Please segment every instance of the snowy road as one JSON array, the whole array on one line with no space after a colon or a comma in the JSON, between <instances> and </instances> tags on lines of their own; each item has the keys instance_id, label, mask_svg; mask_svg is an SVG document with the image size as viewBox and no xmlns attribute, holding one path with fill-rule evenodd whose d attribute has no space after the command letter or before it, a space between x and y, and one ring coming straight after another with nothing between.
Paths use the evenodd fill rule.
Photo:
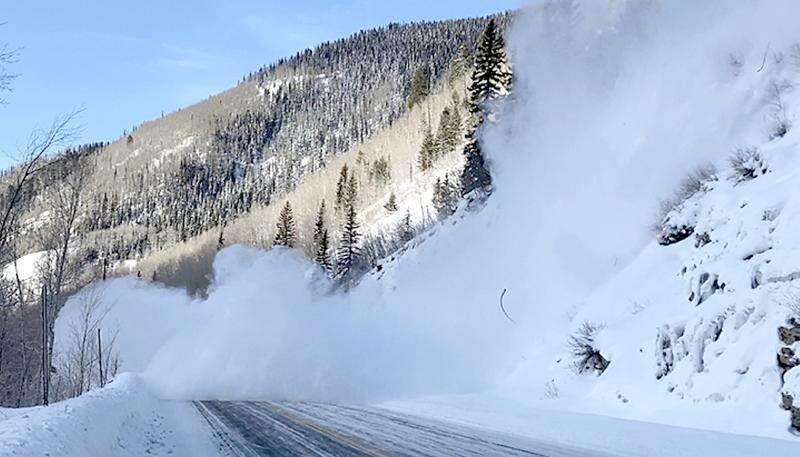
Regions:
<instances>
[{"instance_id":1,"label":"snowy road","mask_svg":"<svg viewBox=\"0 0 800 457\"><path fill-rule=\"evenodd\" d=\"M194 403L201 414L206 418L225 453L238 457L285 455L350 456L541 456L551 457L606 456L610 455L533 441L524 438L404 415L376 408L341 406L315 403L206 401Z\"/></svg>"}]
</instances>

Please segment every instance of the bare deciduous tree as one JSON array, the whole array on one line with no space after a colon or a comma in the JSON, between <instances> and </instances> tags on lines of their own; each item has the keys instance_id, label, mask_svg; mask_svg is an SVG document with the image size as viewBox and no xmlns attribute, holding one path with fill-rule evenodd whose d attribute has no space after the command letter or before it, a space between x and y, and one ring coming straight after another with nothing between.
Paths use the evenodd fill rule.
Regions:
<instances>
[{"instance_id":1,"label":"bare deciduous tree","mask_svg":"<svg viewBox=\"0 0 800 457\"><path fill-rule=\"evenodd\" d=\"M48 158L60 147L72 140L78 133L73 123L80 110L57 117L49 127L35 130L29 137L26 147L10 158L17 164L0 175L0 265L13 265L15 278L1 280L3 292L0 296L0 336L2 347L0 354L0 402L5 405L14 406L30 405L41 402L38 379L43 370L50 371L36 361L44 359L36 356L42 351L39 326L41 318L38 307L34 306L36 291L31 289L20 277L16 262L20 250L19 243L30 234L20 225L20 216L27 210L34 179L48 163ZM18 49L0 43L0 104L5 103L2 95L10 90L15 77L7 67L18 59Z\"/></svg>"},{"instance_id":2,"label":"bare deciduous tree","mask_svg":"<svg viewBox=\"0 0 800 457\"><path fill-rule=\"evenodd\" d=\"M594 371L597 375L602 374L611 362L605 358L595 346L595 340L598 333L605 325L584 321L574 333L568 338L568 347L573 360L572 366L576 373L581 374Z\"/></svg>"},{"instance_id":3,"label":"bare deciduous tree","mask_svg":"<svg viewBox=\"0 0 800 457\"><path fill-rule=\"evenodd\" d=\"M27 184L41 169L48 155L57 148L63 145L76 136L77 130L74 126L75 118L79 115L80 109L56 118L48 129L34 131L29 138L27 148L16 158L20 164L12 170L2 189L2 201L0 205L0 257L7 252L9 240L15 232L15 225L22 208L22 198Z\"/></svg>"},{"instance_id":4,"label":"bare deciduous tree","mask_svg":"<svg viewBox=\"0 0 800 457\"><path fill-rule=\"evenodd\" d=\"M67 330L66 345L56 357L57 371L54 388L54 395L58 399L75 397L93 388L101 386L104 379L109 379L116 375L118 364L118 357L115 345L118 329L107 322L106 318L111 306L103 302L102 289L98 286L86 290L76 297L77 303L77 314L70 317ZM101 344L96 335L102 329L103 337ZM101 378L101 365L103 370Z\"/></svg>"},{"instance_id":5,"label":"bare deciduous tree","mask_svg":"<svg viewBox=\"0 0 800 457\"><path fill-rule=\"evenodd\" d=\"M5 44L0 46L0 95L4 92L9 92L11 89L11 84L17 75L10 73L7 66L15 62L18 54L18 49L12 48ZM6 100L0 96L0 104L5 104Z\"/></svg>"},{"instance_id":6,"label":"bare deciduous tree","mask_svg":"<svg viewBox=\"0 0 800 457\"><path fill-rule=\"evenodd\" d=\"M66 177L53 187L46 199L48 203L48 221L37 233L40 246L44 249L45 253L39 263L39 277L46 290L45 305L48 309L46 315L55 316L63 305L65 293L78 288L81 268L80 260L73 255L75 248L78 224L84 202L84 195L89 175L89 171L81 159L80 153L65 155L51 165L63 167ZM47 354L46 360L51 360L53 349L53 321L43 323L48 333ZM44 373L49 376L50 369Z\"/></svg>"}]
</instances>

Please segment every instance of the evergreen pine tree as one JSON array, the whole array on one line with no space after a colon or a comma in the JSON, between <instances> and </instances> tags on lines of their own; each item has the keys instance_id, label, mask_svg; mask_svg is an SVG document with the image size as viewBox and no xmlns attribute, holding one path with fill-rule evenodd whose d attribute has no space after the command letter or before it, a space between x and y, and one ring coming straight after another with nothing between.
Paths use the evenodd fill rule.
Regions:
<instances>
[{"instance_id":1,"label":"evergreen pine tree","mask_svg":"<svg viewBox=\"0 0 800 457\"><path fill-rule=\"evenodd\" d=\"M360 235L356 212L353 205L348 205L346 212L344 224L342 228L340 245L337 255L337 277L341 279L347 279L356 263L359 254L358 243Z\"/></svg>"},{"instance_id":2,"label":"evergreen pine tree","mask_svg":"<svg viewBox=\"0 0 800 457\"><path fill-rule=\"evenodd\" d=\"M485 189L489 187L492 181L489 173L485 166L483 154L477 136L477 129L471 129L466 136L467 142L464 148L465 162L461 175L461 191L462 195L466 195L477 189Z\"/></svg>"},{"instance_id":3,"label":"evergreen pine tree","mask_svg":"<svg viewBox=\"0 0 800 457\"><path fill-rule=\"evenodd\" d=\"M219 233L217 245L217 251L218 251L224 248L225 244L224 233L224 228L221 228Z\"/></svg>"},{"instance_id":4,"label":"evergreen pine tree","mask_svg":"<svg viewBox=\"0 0 800 457\"><path fill-rule=\"evenodd\" d=\"M462 135L462 121L460 111L456 103L453 106L447 107L443 110L440 120L439 128L437 134L437 144L438 150L437 158L455 150L459 143L459 140Z\"/></svg>"},{"instance_id":5,"label":"evergreen pine tree","mask_svg":"<svg viewBox=\"0 0 800 457\"><path fill-rule=\"evenodd\" d=\"M348 168L346 164L344 164L341 169L339 178L337 184L336 190L335 205L336 209L342 208L345 203L348 179Z\"/></svg>"},{"instance_id":6,"label":"evergreen pine tree","mask_svg":"<svg viewBox=\"0 0 800 457\"><path fill-rule=\"evenodd\" d=\"M421 171L426 171L432 167L436 152L436 140L432 133L428 131L423 139L418 158L418 164Z\"/></svg>"},{"instance_id":7,"label":"evergreen pine tree","mask_svg":"<svg viewBox=\"0 0 800 457\"><path fill-rule=\"evenodd\" d=\"M410 211L407 211L406 214L397 229L397 236L400 241L404 243L408 242L413 238L414 234L414 230L411 217Z\"/></svg>"},{"instance_id":8,"label":"evergreen pine tree","mask_svg":"<svg viewBox=\"0 0 800 457\"><path fill-rule=\"evenodd\" d=\"M276 246L280 246L293 247L295 239L295 224L290 203L287 201L280 213L277 225L277 230L275 239L273 245Z\"/></svg>"},{"instance_id":9,"label":"evergreen pine tree","mask_svg":"<svg viewBox=\"0 0 800 457\"><path fill-rule=\"evenodd\" d=\"M488 23L478 42L471 82L469 88L470 110L482 120L483 114L483 105L487 100L500 97L507 94L511 84L511 73L508 67L504 41L501 32L493 18Z\"/></svg>"},{"instance_id":10,"label":"evergreen pine tree","mask_svg":"<svg viewBox=\"0 0 800 457\"><path fill-rule=\"evenodd\" d=\"M377 183L380 186L387 184L391 179L390 163L388 158L382 156L375 160L370 170L370 179Z\"/></svg>"},{"instance_id":11,"label":"evergreen pine tree","mask_svg":"<svg viewBox=\"0 0 800 457\"><path fill-rule=\"evenodd\" d=\"M469 52L464 44L461 44L455 56L450 62L449 75L449 82L452 84L456 83L459 79L465 76L470 66L470 57Z\"/></svg>"},{"instance_id":12,"label":"evergreen pine tree","mask_svg":"<svg viewBox=\"0 0 800 457\"><path fill-rule=\"evenodd\" d=\"M320 206L315 224L313 236L314 250L314 260L327 271L332 270L332 264L329 252L329 240L328 231L325 225L325 203L323 199Z\"/></svg>"},{"instance_id":13,"label":"evergreen pine tree","mask_svg":"<svg viewBox=\"0 0 800 457\"><path fill-rule=\"evenodd\" d=\"M451 134L451 111L449 107L445 107L441 113L436 138L436 154L434 155L433 162L435 162L441 156L451 151L454 146L454 139Z\"/></svg>"},{"instance_id":14,"label":"evergreen pine tree","mask_svg":"<svg viewBox=\"0 0 800 457\"><path fill-rule=\"evenodd\" d=\"M322 200L318 211L317 216L315 223L313 235L313 240L315 244L317 243L322 234L325 229L325 202L326 201Z\"/></svg>"},{"instance_id":15,"label":"evergreen pine tree","mask_svg":"<svg viewBox=\"0 0 800 457\"><path fill-rule=\"evenodd\" d=\"M457 186L453 184L449 176L445 176L444 180L437 179L437 180L434 186L433 203L439 217L443 219L453 214L457 205L459 196Z\"/></svg>"},{"instance_id":16,"label":"evergreen pine tree","mask_svg":"<svg viewBox=\"0 0 800 457\"><path fill-rule=\"evenodd\" d=\"M413 74L409 91L408 106L410 110L412 108L418 103L428 96L430 91L430 73L429 64L423 63Z\"/></svg>"},{"instance_id":17,"label":"evergreen pine tree","mask_svg":"<svg viewBox=\"0 0 800 457\"><path fill-rule=\"evenodd\" d=\"M462 196L478 189L488 189L491 184L491 176L486 168L482 151L477 136L478 129L485 119L485 105L487 101L505 95L510 88L511 80L511 74L508 68L503 39L495 21L491 19L488 23L478 42L471 83L469 88L470 104L470 110L474 117L473 124L466 135L467 143L464 149L465 163L461 176Z\"/></svg>"},{"instance_id":18,"label":"evergreen pine tree","mask_svg":"<svg viewBox=\"0 0 800 457\"><path fill-rule=\"evenodd\" d=\"M463 137L462 128L463 130L463 121L461 111L458 105L458 101L455 99L452 108L451 106L450 123L447 130L451 140L453 150L457 147L460 141Z\"/></svg>"},{"instance_id":19,"label":"evergreen pine tree","mask_svg":"<svg viewBox=\"0 0 800 457\"><path fill-rule=\"evenodd\" d=\"M357 201L358 191L358 183L355 174L351 173L346 186L345 193L345 200L344 202L346 206L355 207Z\"/></svg>"},{"instance_id":20,"label":"evergreen pine tree","mask_svg":"<svg viewBox=\"0 0 800 457\"><path fill-rule=\"evenodd\" d=\"M314 260L324 269L329 272L333 270L333 263L329 251L329 238L328 229L324 229L320 235L316 248L315 256Z\"/></svg>"},{"instance_id":21,"label":"evergreen pine tree","mask_svg":"<svg viewBox=\"0 0 800 457\"><path fill-rule=\"evenodd\" d=\"M397 211L398 207L397 208L396 196L394 192L393 191L390 195L388 200L384 207L387 211L391 213L395 211Z\"/></svg>"}]
</instances>

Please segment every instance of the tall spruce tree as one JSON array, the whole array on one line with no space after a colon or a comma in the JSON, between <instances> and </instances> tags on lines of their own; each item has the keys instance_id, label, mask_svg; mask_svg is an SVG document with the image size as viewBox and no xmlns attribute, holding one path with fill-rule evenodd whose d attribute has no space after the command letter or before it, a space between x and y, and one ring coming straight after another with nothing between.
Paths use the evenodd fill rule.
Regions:
<instances>
[{"instance_id":1,"label":"tall spruce tree","mask_svg":"<svg viewBox=\"0 0 800 457\"><path fill-rule=\"evenodd\" d=\"M344 164L341 169L339 178L336 186L335 207L337 210L345 206L346 195L348 180L348 169L347 164Z\"/></svg>"},{"instance_id":2,"label":"tall spruce tree","mask_svg":"<svg viewBox=\"0 0 800 457\"><path fill-rule=\"evenodd\" d=\"M436 136L436 153L434 158L434 162L442 155L446 154L452 150L451 145L455 142L450 133L451 123L451 112L450 107L445 107L442 111L439 121L439 125Z\"/></svg>"},{"instance_id":3,"label":"tall spruce tree","mask_svg":"<svg viewBox=\"0 0 800 457\"><path fill-rule=\"evenodd\" d=\"M401 242L405 243L409 241L413 238L414 234L414 228L412 222L410 211L407 211L403 219L397 229L397 237Z\"/></svg>"},{"instance_id":4,"label":"tall spruce tree","mask_svg":"<svg viewBox=\"0 0 800 457\"><path fill-rule=\"evenodd\" d=\"M345 205L352 207L356 206L358 195L358 182L355 173L351 173L346 186L345 197Z\"/></svg>"},{"instance_id":5,"label":"tall spruce tree","mask_svg":"<svg viewBox=\"0 0 800 457\"><path fill-rule=\"evenodd\" d=\"M329 251L329 238L328 231L325 225L325 203L323 199L320 205L318 212L313 234L314 254L314 260L327 271L331 271L332 267L332 262Z\"/></svg>"},{"instance_id":6,"label":"tall spruce tree","mask_svg":"<svg viewBox=\"0 0 800 457\"><path fill-rule=\"evenodd\" d=\"M454 184L449 175L446 175L444 180L438 179L434 185L433 204L440 219L448 217L454 213L458 203L459 194L457 186Z\"/></svg>"},{"instance_id":7,"label":"tall spruce tree","mask_svg":"<svg viewBox=\"0 0 800 457\"><path fill-rule=\"evenodd\" d=\"M328 229L326 228L321 232L316 248L315 256L314 260L326 271L330 273L333 269L333 261L330 255L330 246Z\"/></svg>"},{"instance_id":8,"label":"tall spruce tree","mask_svg":"<svg viewBox=\"0 0 800 457\"><path fill-rule=\"evenodd\" d=\"M360 226L357 220L357 215L353 205L349 205L346 210L344 225L342 227L340 244L337 256L337 277L343 280L348 279L353 269L356 264L359 253L358 242L360 235L359 230Z\"/></svg>"},{"instance_id":9,"label":"tall spruce tree","mask_svg":"<svg viewBox=\"0 0 800 457\"><path fill-rule=\"evenodd\" d=\"M425 136L422 143L418 157L418 165L421 171L426 171L431 168L436 157L436 148L437 150L436 140L433 134L429 130Z\"/></svg>"},{"instance_id":10,"label":"tall spruce tree","mask_svg":"<svg viewBox=\"0 0 800 457\"><path fill-rule=\"evenodd\" d=\"M280 212L277 227L276 236L273 245L276 246L280 246L293 247L295 239L295 224L292 211L292 208L288 200Z\"/></svg>"},{"instance_id":11,"label":"tall spruce tree","mask_svg":"<svg viewBox=\"0 0 800 457\"><path fill-rule=\"evenodd\" d=\"M224 226L220 229L218 238L217 243L217 252L225 247L225 245L224 230Z\"/></svg>"},{"instance_id":12,"label":"tall spruce tree","mask_svg":"<svg viewBox=\"0 0 800 457\"><path fill-rule=\"evenodd\" d=\"M436 140L437 150L437 158L450 152L455 150L461 136L462 122L460 112L456 103L452 106L445 107L442 112Z\"/></svg>"},{"instance_id":13,"label":"tall spruce tree","mask_svg":"<svg viewBox=\"0 0 800 457\"><path fill-rule=\"evenodd\" d=\"M506 95L511 87L512 77L507 60L504 40L495 20L491 19L487 24L485 29L478 42L471 82L469 87L470 111L482 119L484 115L484 105L486 101Z\"/></svg>"},{"instance_id":14,"label":"tall spruce tree","mask_svg":"<svg viewBox=\"0 0 800 457\"><path fill-rule=\"evenodd\" d=\"M408 104L409 110L417 104L426 98L430 93L430 65L426 62L419 66L412 76L409 92Z\"/></svg>"},{"instance_id":15,"label":"tall spruce tree","mask_svg":"<svg viewBox=\"0 0 800 457\"><path fill-rule=\"evenodd\" d=\"M461 193L463 197L477 189L488 189L492 182L491 176L485 165L483 154L477 136L477 128L473 128L467 133L466 138L467 142L464 148L465 163L461 175Z\"/></svg>"},{"instance_id":16,"label":"tall spruce tree","mask_svg":"<svg viewBox=\"0 0 800 457\"><path fill-rule=\"evenodd\" d=\"M461 44L455 56L450 62L449 73L448 77L451 84L455 83L461 78L467 75L468 70L470 67L470 61L471 57L465 45Z\"/></svg>"},{"instance_id":17,"label":"tall spruce tree","mask_svg":"<svg viewBox=\"0 0 800 457\"><path fill-rule=\"evenodd\" d=\"M469 105L473 118L472 125L466 136L467 143L464 149L465 163L461 177L462 195L466 195L477 189L488 189L491 184L491 176L486 168L482 151L478 139L478 130L485 120L487 101L506 95L510 89L512 77L507 63L504 40L493 18L488 23L478 42L469 92Z\"/></svg>"}]
</instances>

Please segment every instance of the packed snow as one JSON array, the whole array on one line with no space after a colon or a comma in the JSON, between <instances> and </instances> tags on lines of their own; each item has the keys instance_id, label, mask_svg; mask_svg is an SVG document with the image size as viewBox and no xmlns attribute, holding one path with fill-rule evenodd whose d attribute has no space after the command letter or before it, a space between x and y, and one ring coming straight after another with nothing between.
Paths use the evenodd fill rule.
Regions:
<instances>
[{"instance_id":1,"label":"packed snow","mask_svg":"<svg viewBox=\"0 0 800 457\"><path fill-rule=\"evenodd\" d=\"M139 457L144 455L163 456L209 456L218 455L216 445L208 434L196 433L205 426L190 403L168 402L157 399L137 376L125 373L104 389L91 392L83 396L46 407L27 408L9 418L0 419L0 455L25 457L54 456L102 456Z\"/></svg>"},{"instance_id":2,"label":"packed snow","mask_svg":"<svg viewBox=\"0 0 800 457\"><path fill-rule=\"evenodd\" d=\"M39 251L25 255L6 265L3 269L3 277L8 281L16 281L18 277L22 281L29 281L36 278L39 272L40 263L47 253L47 251Z\"/></svg>"}]
</instances>

